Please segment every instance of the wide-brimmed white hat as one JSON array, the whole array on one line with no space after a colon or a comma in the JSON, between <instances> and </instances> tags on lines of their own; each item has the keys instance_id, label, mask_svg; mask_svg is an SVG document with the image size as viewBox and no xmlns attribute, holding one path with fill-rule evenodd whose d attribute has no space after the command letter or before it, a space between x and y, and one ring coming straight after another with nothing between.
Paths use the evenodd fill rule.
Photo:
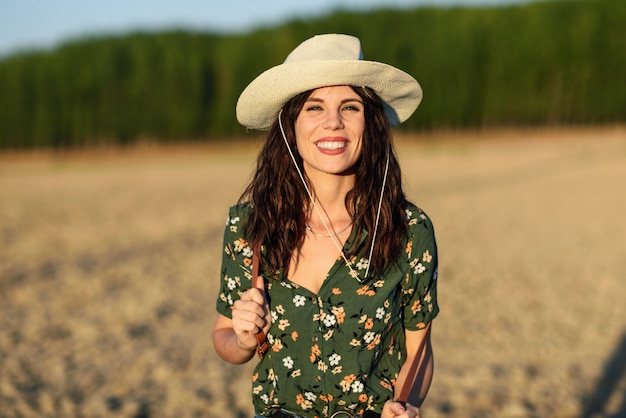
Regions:
<instances>
[{"instance_id":1,"label":"wide-brimmed white hat","mask_svg":"<svg viewBox=\"0 0 626 418\"><path fill-rule=\"evenodd\" d=\"M391 126L397 125L409 118L418 106L422 98L422 90L418 82L410 75L390 65L378 62L364 60L359 39L353 36L338 34L326 34L315 36L303 42L290 53L284 63L271 68L261 74L246 87L239 97L236 108L237 120L246 128L264 130L269 128L286 102L300 93L322 87L340 85L371 87L382 100Z\"/></svg>"}]
</instances>

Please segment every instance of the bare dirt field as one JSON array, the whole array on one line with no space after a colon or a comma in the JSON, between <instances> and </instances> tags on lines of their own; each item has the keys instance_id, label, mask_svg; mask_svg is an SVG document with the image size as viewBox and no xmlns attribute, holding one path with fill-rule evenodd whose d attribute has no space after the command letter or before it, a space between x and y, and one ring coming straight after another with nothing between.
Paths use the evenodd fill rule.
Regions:
<instances>
[{"instance_id":1,"label":"bare dirt field","mask_svg":"<svg viewBox=\"0 0 626 418\"><path fill-rule=\"evenodd\" d=\"M215 356L211 340L224 223L228 206L236 201L252 169L258 142L162 148L144 147L115 151L0 155L0 417L243 417L251 418L249 378L253 364L229 367ZM571 130L539 130L425 134L415 137L399 136L397 146L402 161L408 195L428 212L435 223L440 250L439 292L441 312L433 327L436 375L423 411L423 417L550 417L573 418L626 417L626 127Z\"/></svg>"}]
</instances>

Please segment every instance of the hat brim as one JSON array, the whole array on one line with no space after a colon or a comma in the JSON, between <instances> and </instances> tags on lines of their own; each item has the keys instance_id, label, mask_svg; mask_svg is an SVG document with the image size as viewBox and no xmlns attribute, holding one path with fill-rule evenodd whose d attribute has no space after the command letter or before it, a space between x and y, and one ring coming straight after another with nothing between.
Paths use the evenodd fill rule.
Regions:
<instances>
[{"instance_id":1,"label":"hat brim","mask_svg":"<svg viewBox=\"0 0 626 418\"><path fill-rule=\"evenodd\" d=\"M258 76L246 87L239 97L236 108L237 119L244 126L251 129L266 130L270 128L278 114L287 101L302 92L322 87L341 85L362 86L372 88L382 100L391 126L397 125L408 119L418 106L422 98L422 90L418 82L410 75L392 66L383 63L371 61L331 61L322 60L316 61L285 63L269 69Z\"/></svg>"}]
</instances>

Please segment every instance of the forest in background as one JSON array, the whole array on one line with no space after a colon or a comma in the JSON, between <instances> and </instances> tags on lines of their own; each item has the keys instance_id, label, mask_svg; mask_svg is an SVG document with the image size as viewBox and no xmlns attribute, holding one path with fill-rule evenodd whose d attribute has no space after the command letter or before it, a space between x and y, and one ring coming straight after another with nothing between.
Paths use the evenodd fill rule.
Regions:
<instances>
[{"instance_id":1,"label":"forest in background","mask_svg":"<svg viewBox=\"0 0 626 418\"><path fill-rule=\"evenodd\" d=\"M316 33L348 33L361 38L365 59L389 63L415 76L424 89L424 101L413 117L398 129L414 131L498 127L619 124L626 122L626 3L622 0L554 0L497 7L421 7L409 10L338 11L319 18L289 21L284 24L231 35L186 30L130 33L116 36L96 36L72 40L50 50L20 52L0 59L0 150L76 148L109 145L125 145L145 141L168 142L221 139L245 135L245 130L236 121L234 109L239 94L250 81L267 68L281 63L295 46Z\"/></svg>"}]
</instances>

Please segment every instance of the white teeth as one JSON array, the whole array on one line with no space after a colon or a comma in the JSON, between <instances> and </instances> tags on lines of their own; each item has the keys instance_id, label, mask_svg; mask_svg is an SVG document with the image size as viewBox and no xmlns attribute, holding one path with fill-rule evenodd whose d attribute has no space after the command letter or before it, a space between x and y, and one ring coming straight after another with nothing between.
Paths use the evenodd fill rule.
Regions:
<instances>
[{"instance_id":1,"label":"white teeth","mask_svg":"<svg viewBox=\"0 0 626 418\"><path fill-rule=\"evenodd\" d=\"M316 143L317 147L320 148L324 149L333 150L337 149L344 148L347 146L347 142L332 141L330 142L320 142Z\"/></svg>"}]
</instances>

